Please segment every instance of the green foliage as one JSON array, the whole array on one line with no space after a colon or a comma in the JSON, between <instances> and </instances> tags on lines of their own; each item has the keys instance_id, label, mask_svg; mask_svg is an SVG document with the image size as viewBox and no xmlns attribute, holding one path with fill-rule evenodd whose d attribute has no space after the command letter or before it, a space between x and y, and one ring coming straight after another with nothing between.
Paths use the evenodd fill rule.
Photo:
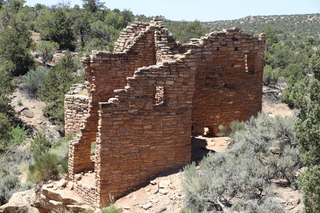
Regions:
<instances>
[{"instance_id":1,"label":"green foliage","mask_svg":"<svg viewBox=\"0 0 320 213\"><path fill-rule=\"evenodd\" d=\"M276 84L278 81L279 76L279 72L277 70L273 70L271 66L270 65L266 65L264 68L263 77L263 83L266 85L272 84Z\"/></svg>"},{"instance_id":2,"label":"green foliage","mask_svg":"<svg viewBox=\"0 0 320 213\"><path fill-rule=\"evenodd\" d=\"M75 48L74 43L75 37L73 32L71 28L72 24L68 18L67 15L66 11L62 9L60 9L56 11L45 10L41 10L39 15L36 19L36 29L40 32L41 38L47 40L51 40L54 42L58 43L60 47L60 49L64 49L64 48L72 50Z\"/></svg>"},{"instance_id":3,"label":"green foliage","mask_svg":"<svg viewBox=\"0 0 320 213\"><path fill-rule=\"evenodd\" d=\"M264 33L265 33L266 37L266 41L267 51L268 49L268 48L274 44L279 42L278 34L277 33L273 26L269 25L261 31Z\"/></svg>"},{"instance_id":4,"label":"green foliage","mask_svg":"<svg viewBox=\"0 0 320 213\"><path fill-rule=\"evenodd\" d=\"M123 211L122 209L118 208L113 204L109 205L109 206L102 209L101 212L104 213L122 213Z\"/></svg>"},{"instance_id":5,"label":"green foliage","mask_svg":"<svg viewBox=\"0 0 320 213\"><path fill-rule=\"evenodd\" d=\"M244 123L242 122L237 121L239 120L235 120L231 122L229 128L228 126L220 125L218 127L220 132L216 135L221 136L228 136L232 135L231 136L236 132L241 130L244 129Z\"/></svg>"},{"instance_id":6,"label":"green foliage","mask_svg":"<svg viewBox=\"0 0 320 213\"><path fill-rule=\"evenodd\" d=\"M72 136L67 136L69 137L63 138L58 140L49 151L49 153L56 155L58 158L58 165L60 165L59 170L60 173L67 173L68 171L68 156L69 146L69 142L72 138Z\"/></svg>"},{"instance_id":7,"label":"green foliage","mask_svg":"<svg viewBox=\"0 0 320 213\"><path fill-rule=\"evenodd\" d=\"M33 141L31 141L30 148L30 150L33 156L40 156L43 154L48 152L52 145L51 144L48 138L47 138L45 133L43 129L42 131L39 131Z\"/></svg>"},{"instance_id":8,"label":"green foliage","mask_svg":"<svg viewBox=\"0 0 320 213\"><path fill-rule=\"evenodd\" d=\"M91 13L94 13L100 10L104 9L104 2L100 2L99 0L82 0L83 2L83 8Z\"/></svg>"},{"instance_id":9,"label":"green foliage","mask_svg":"<svg viewBox=\"0 0 320 213\"><path fill-rule=\"evenodd\" d=\"M6 154L17 145L21 145L25 140L29 131L19 126L13 127L7 115L3 113L0 113L0 153L3 152Z\"/></svg>"},{"instance_id":10,"label":"green foliage","mask_svg":"<svg viewBox=\"0 0 320 213\"><path fill-rule=\"evenodd\" d=\"M13 83L12 78L10 75L10 70L11 72L13 66L12 63L13 62L7 61L7 60L0 57L0 113L4 113L8 114L12 109L9 104L10 100L9 95L13 92L14 88L14 84Z\"/></svg>"},{"instance_id":11,"label":"green foliage","mask_svg":"<svg viewBox=\"0 0 320 213\"><path fill-rule=\"evenodd\" d=\"M9 151L8 151L6 156L1 156L0 154L0 161L1 165L0 170L0 205L3 205L8 202L8 201L11 197L13 193L31 188L31 184L23 184L20 182L20 178L19 176L21 175L20 168L23 164L28 164L30 161L30 153L26 150L22 150L17 149Z\"/></svg>"},{"instance_id":12,"label":"green foliage","mask_svg":"<svg viewBox=\"0 0 320 213\"><path fill-rule=\"evenodd\" d=\"M294 118L285 119L280 117L272 118L261 112L256 119L253 118L246 124L245 129L235 132L233 137L234 143L232 147L224 153L219 153L211 154L200 162L199 167L199 171L194 164L186 167L184 172L185 178L183 183L183 187L185 194L186 211L194 212L221 211L220 201L224 206L232 206L233 210L241 212L285 212L281 206L273 196L271 180L277 178L285 178L290 185L295 186L296 178L295 174L297 169L302 167L302 163L296 150L297 141L292 130Z\"/></svg>"},{"instance_id":13,"label":"green foliage","mask_svg":"<svg viewBox=\"0 0 320 213\"><path fill-rule=\"evenodd\" d=\"M31 34L28 30L26 26L23 22L13 22L10 27L3 28L0 32L0 56L5 59L12 63L10 71L11 74L16 76L25 74L29 69L33 66L34 62L29 52L29 48L30 48L32 44L32 40L30 38Z\"/></svg>"},{"instance_id":14,"label":"green foliage","mask_svg":"<svg viewBox=\"0 0 320 213\"><path fill-rule=\"evenodd\" d=\"M43 64L46 64L47 62L51 62L53 58L53 55L56 49L58 49L59 45L58 43L54 42L46 41L44 41L39 44L37 44L37 50L38 54L42 57L41 59Z\"/></svg>"},{"instance_id":15,"label":"green foliage","mask_svg":"<svg viewBox=\"0 0 320 213\"><path fill-rule=\"evenodd\" d=\"M15 127L14 127L9 134L11 135L11 144L14 145L21 145L26 139L29 131L23 127L20 127L19 125Z\"/></svg>"},{"instance_id":16,"label":"green foliage","mask_svg":"<svg viewBox=\"0 0 320 213\"><path fill-rule=\"evenodd\" d=\"M43 84L44 79L45 79L48 72L47 68L41 67L40 66L35 69L37 70L30 70L28 73L21 77L22 84L22 88L27 95L32 98L39 98L40 96L40 91Z\"/></svg>"},{"instance_id":17,"label":"green foliage","mask_svg":"<svg viewBox=\"0 0 320 213\"><path fill-rule=\"evenodd\" d=\"M0 173L0 205L2 205L6 203L10 198L14 192L18 191L21 187L20 181L18 176L11 174ZM8 170L7 172L9 172Z\"/></svg>"},{"instance_id":18,"label":"green foliage","mask_svg":"<svg viewBox=\"0 0 320 213\"><path fill-rule=\"evenodd\" d=\"M199 21L198 20L191 22L186 22L184 21L180 22L176 22L168 20L165 20L165 23L168 28L172 33L176 40L182 42L180 43L185 43L189 42L190 38L199 38L207 33L209 33L209 29L205 26Z\"/></svg>"},{"instance_id":19,"label":"green foliage","mask_svg":"<svg viewBox=\"0 0 320 213\"><path fill-rule=\"evenodd\" d=\"M50 179L55 178L61 173L66 173L68 170L68 147L69 143L67 142L72 138L66 138L58 140L54 145L51 145L48 138L45 136L44 132L38 132L37 136L31 144L30 149L33 155L34 163L30 164L28 170L28 180L34 183L38 183L42 181Z\"/></svg>"},{"instance_id":20,"label":"green foliage","mask_svg":"<svg viewBox=\"0 0 320 213\"><path fill-rule=\"evenodd\" d=\"M319 165L313 165L315 166L310 166L305 170L303 172L300 176L299 179L299 184L301 188L302 194L303 192L304 212L307 213L311 213L320 212L320 184L319 186L320 180L320 169Z\"/></svg>"},{"instance_id":21,"label":"green foliage","mask_svg":"<svg viewBox=\"0 0 320 213\"><path fill-rule=\"evenodd\" d=\"M300 178L299 183L303 193L304 211L309 213L314 212L319 212L320 208L320 192L318 188L320 184L319 174L320 174L319 166L320 160L320 144L319 146L320 137L320 77L317 72L318 66L317 64L320 59L316 52L310 60L310 68L313 72L315 76L309 76L305 77L296 84L292 83L292 87L288 91L286 95L286 101L297 107L300 111L295 126L296 135L299 141L299 152L301 157L308 168L304 170Z\"/></svg>"},{"instance_id":22,"label":"green foliage","mask_svg":"<svg viewBox=\"0 0 320 213\"><path fill-rule=\"evenodd\" d=\"M55 178L59 174L58 169L58 158L56 155L49 153L45 153L38 156L33 155L35 163L29 165L28 172L28 180L35 183L38 183L44 180L47 180L51 178Z\"/></svg>"},{"instance_id":23,"label":"green foliage","mask_svg":"<svg viewBox=\"0 0 320 213\"><path fill-rule=\"evenodd\" d=\"M314 53L310 59L309 66L310 68L313 72L316 79L320 80L320 50L318 50L318 51Z\"/></svg>"},{"instance_id":24,"label":"green foliage","mask_svg":"<svg viewBox=\"0 0 320 213\"><path fill-rule=\"evenodd\" d=\"M20 98L17 103L18 105L19 106L23 106L22 100Z\"/></svg>"},{"instance_id":25,"label":"green foliage","mask_svg":"<svg viewBox=\"0 0 320 213\"><path fill-rule=\"evenodd\" d=\"M11 124L7 115L3 113L0 113L0 150L6 150L10 145L10 141L12 138L12 134L11 136L10 132L12 128Z\"/></svg>"},{"instance_id":26,"label":"green foliage","mask_svg":"<svg viewBox=\"0 0 320 213\"><path fill-rule=\"evenodd\" d=\"M95 22L90 24L90 35L92 38L87 44L87 49L92 49L107 50L112 51L112 42L115 41L118 36L120 32L121 31L117 29L112 25L108 25L103 22L99 20Z\"/></svg>"},{"instance_id":27,"label":"green foliage","mask_svg":"<svg viewBox=\"0 0 320 213\"><path fill-rule=\"evenodd\" d=\"M292 94L295 106L297 106L300 110L297 122L295 128L297 137L299 140L299 148L300 154L305 163L308 167L308 169L302 173L302 176L300 180L300 185L302 189L304 200L305 212L318 212L320 209L320 191L316 189L320 185L320 181L319 177L315 177L315 175L319 175L320 151L320 147L319 143L320 139L320 81L309 76L309 79L304 82L302 82L293 88Z\"/></svg>"},{"instance_id":28,"label":"green foliage","mask_svg":"<svg viewBox=\"0 0 320 213\"><path fill-rule=\"evenodd\" d=\"M64 122L64 96L70 88L73 83L79 83L83 81L83 77L76 74L77 68L77 64L75 60L72 56L70 52L66 52L65 56L62 58L57 66L49 70L47 75L43 82L41 89L41 94L40 96L42 101L46 101L47 105L44 109L44 114L52 119L56 124L60 124Z\"/></svg>"}]
</instances>

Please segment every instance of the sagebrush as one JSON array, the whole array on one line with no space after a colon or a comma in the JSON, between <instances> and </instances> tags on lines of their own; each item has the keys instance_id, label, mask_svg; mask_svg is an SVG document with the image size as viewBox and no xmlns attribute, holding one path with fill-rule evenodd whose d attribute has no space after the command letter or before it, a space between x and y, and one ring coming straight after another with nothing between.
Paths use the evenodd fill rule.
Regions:
<instances>
[{"instance_id":1,"label":"sagebrush","mask_svg":"<svg viewBox=\"0 0 320 213\"><path fill-rule=\"evenodd\" d=\"M274 197L272 185L272 180L276 178L284 178L288 184L295 188L297 186L296 181L296 173L297 169L302 167L302 163L297 152L297 141L292 129L294 123L295 117L286 119L279 117L272 118L264 113L260 113L257 118L253 118L246 124L244 129L234 133L233 138L233 144L231 148L225 152L221 153L210 154L200 162L198 169L195 164L188 165L183 172L185 177L183 185L185 195L184 199L185 203L185 211L198 212L221 211L223 206L229 207L236 211L243 212L284 212L283 208Z\"/></svg>"}]
</instances>

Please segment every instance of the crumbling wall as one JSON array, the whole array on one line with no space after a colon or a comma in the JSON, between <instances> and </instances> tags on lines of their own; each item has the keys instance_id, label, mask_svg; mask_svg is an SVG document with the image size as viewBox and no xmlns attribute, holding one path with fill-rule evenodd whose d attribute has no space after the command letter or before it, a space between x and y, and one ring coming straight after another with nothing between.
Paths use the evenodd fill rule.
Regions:
<instances>
[{"instance_id":1,"label":"crumbling wall","mask_svg":"<svg viewBox=\"0 0 320 213\"><path fill-rule=\"evenodd\" d=\"M209 135L213 136L219 132L218 128L219 124L228 125L234 120L244 121L249 119L252 115L256 115L261 109L262 105L262 80L264 61L264 35L253 36L236 28L220 32L214 32L201 39L192 41L195 44L201 44L201 58L197 67L195 84L196 84L193 100L192 122L193 120L192 131L193 134L203 134L205 126L209 131ZM247 58L248 54L251 58Z\"/></svg>"},{"instance_id":2,"label":"crumbling wall","mask_svg":"<svg viewBox=\"0 0 320 213\"><path fill-rule=\"evenodd\" d=\"M190 136L192 99L194 87L194 80L195 68L188 65L193 63L191 59L189 62L182 61L174 61L158 66L152 66L138 69L135 73L133 77L127 78L128 83L125 89L117 90L118 95L107 102L101 102L99 128L99 132L97 140L97 155L96 168L97 174L100 178L97 183L99 198L99 203L106 204L105 198L110 194L116 197L119 197L129 190L147 180L150 176L158 173L162 171L183 166L190 162L191 158L191 151ZM164 91L163 95L163 103L157 105L155 102L156 87L163 87ZM186 54L185 58L189 58Z\"/></svg>"},{"instance_id":3,"label":"crumbling wall","mask_svg":"<svg viewBox=\"0 0 320 213\"><path fill-rule=\"evenodd\" d=\"M75 183L76 189L91 205L102 206L109 203L109 194L117 198L147 180L150 176L165 170L183 166L191 161L191 134L203 134L205 127L209 129L209 134L215 134L219 124L228 124L233 120L245 120L254 115L261 109L263 58L264 44L265 39L263 35L255 36L249 35L236 28L220 32L211 33L200 39L193 39L187 44L179 44L175 42L170 32L164 28L160 19L155 19L149 23L137 23L125 29L122 33L116 45L114 53L96 52L85 57L83 63L85 67L87 80L86 84L89 94L89 114L80 125L80 131L70 144L69 159L69 176ZM94 188L82 185L78 180L79 173L92 170L95 177ZM66 101L69 119L77 113L72 114L75 105L72 98L67 96ZM96 141L97 147L93 161L90 155L90 144Z\"/></svg>"},{"instance_id":4,"label":"crumbling wall","mask_svg":"<svg viewBox=\"0 0 320 213\"><path fill-rule=\"evenodd\" d=\"M67 135L72 134L76 134L80 132L81 131L79 130L84 128L84 124L86 120L89 115L89 100L87 90L85 85L81 84L74 84L70 89L70 90L65 97L65 130L65 134Z\"/></svg>"},{"instance_id":5,"label":"crumbling wall","mask_svg":"<svg viewBox=\"0 0 320 213\"><path fill-rule=\"evenodd\" d=\"M99 102L107 100L114 95L113 90L119 88L123 88L126 84L126 76L132 76L135 69L139 67L151 65L156 63L154 36L154 28L141 23L137 25L147 29L145 30L141 30L138 37L134 39L134 42L127 42L127 46L123 46L124 52L108 53L87 55L83 61L86 71L87 86L89 94L89 100L90 104L89 109L89 116L82 126L85 126L77 136L71 143L72 145L69 152L69 172L70 176L79 172L86 170L94 170L94 165L90 157L90 151L91 143L96 142L96 135L98 131L98 123L99 117L98 113L99 109ZM125 38L126 31L124 31L122 39ZM127 33L127 36L130 37L131 33ZM120 39L117 43L121 43Z\"/></svg>"}]
</instances>

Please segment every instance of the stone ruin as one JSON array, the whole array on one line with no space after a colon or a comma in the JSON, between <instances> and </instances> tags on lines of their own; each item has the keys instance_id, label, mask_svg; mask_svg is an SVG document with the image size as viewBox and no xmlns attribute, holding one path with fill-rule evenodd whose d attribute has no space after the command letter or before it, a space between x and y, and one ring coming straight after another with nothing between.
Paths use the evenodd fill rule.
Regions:
<instances>
[{"instance_id":1,"label":"stone ruin","mask_svg":"<svg viewBox=\"0 0 320 213\"><path fill-rule=\"evenodd\" d=\"M87 82L83 85L74 85L65 98L65 134L77 134L70 143L69 154L69 178L74 190L90 205L100 207L108 204L110 195L118 198L148 180L151 176L163 171L183 166L191 162L191 135L203 135L205 130L208 135L216 135L219 124L228 125L234 120L244 121L257 114L262 108L262 80L264 61L265 35L249 35L237 28L211 33L199 39L191 39L190 43L182 44L175 41L172 35L163 25L162 20L157 18L149 23L135 23L123 30L117 42L113 53L95 51L90 55L86 55L83 60ZM94 153L91 148L94 143L96 147Z\"/></svg>"}]
</instances>

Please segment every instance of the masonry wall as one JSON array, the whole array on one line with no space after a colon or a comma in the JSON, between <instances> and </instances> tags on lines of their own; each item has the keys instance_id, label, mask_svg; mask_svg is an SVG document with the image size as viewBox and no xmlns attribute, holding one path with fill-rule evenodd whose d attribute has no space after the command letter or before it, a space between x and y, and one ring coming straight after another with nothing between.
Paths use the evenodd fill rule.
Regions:
<instances>
[{"instance_id":1,"label":"masonry wall","mask_svg":"<svg viewBox=\"0 0 320 213\"><path fill-rule=\"evenodd\" d=\"M72 134L76 134L80 132L80 130L84 128L84 124L86 120L89 115L89 100L86 86L82 84L74 84L70 89L70 90L65 97L65 134L68 135Z\"/></svg>"},{"instance_id":2,"label":"masonry wall","mask_svg":"<svg viewBox=\"0 0 320 213\"><path fill-rule=\"evenodd\" d=\"M66 96L66 124L70 130L76 132L78 127L70 128L71 124L79 123L79 132L70 144L69 159L69 177L77 184L76 190L92 205L103 206L109 203L109 194L117 198L147 180L151 176L165 170L179 167L188 164L191 160L191 134L203 134L205 127L209 128L209 134L216 134L218 125L223 124L228 124L233 120L247 120L261 109L264 35L255 36L249 35L239 29L231 29L221 32L212 33L200 39L193 39L187 44L179 44L175 42L170 32L163 27L161 19L155 19L151 22L134 24L123 31L116 45L114 53L98 52L86 56L83 61L86 71L86 87L88 91L88 109L89 115L81 116L76 109L76 97ZM95 188L88 188L77 181L76 175L89 170L94 171L95 181ZM90 157L90 146L94 141L98 145L93 161ZM80 119L72 120L73 116Z\"/></svg>"},{"instance_id":3,"label":"masonry wall","mask_svg":"<svg viewBox=\"0 0 320 213\"><path fill-rule=\"evenodd\" d=\"M94 165L90 157L90 151L91 143L96 142L96 135L98 131L98 123L99 117L98 113L99 109L99 102L107 100L114 95L113 91L114 89L123 88L126 84L126 76L132 76L135 69L139 67L151 65L156 63L154 37L154 30L150 26L145 30L141 30L135 40L135 41L124 46L123 52L112 53L100 52L96 54L86 56L83 62L86 70L87 88L88 88L90 104L89 109L90 114L82 126L85 126L77 136L71 143L72 145L69 154L69 174L71 175L86 170L94 170ZM130 28L129 28L122 32L122 35L129 34ZM146 23L140 23L142 29L146 28Z\"/></svg>"},{"instance_id":4,"label":"masonry wall","mask_svg":"<svg viewBox=\"0 0 320 213\"><path fill-rule=\"evenodd\" d=\"M244 121L249 119L252 115L256 115L261 109L262 88L262 79L264 62L263 58L264 46L264 36L254 36L250 35L236 28L230 29L224 32L218 32L212 33L198 41L196 40L192 43L202 43L201 54L201 58L197 67L195 85L196 83L195 92L193 97L192 126L192 134L203 134L206 126L209 130L209 135L213 136L219 132L218 128L219 124L228 125L234 120ZM248 59L248 55L254 57Z\"/></svg>"},{"instance_id":5,"label":"masonry wall","mask_svg":"<svg viewBox=\"0 0 320 213\"><path fill-rule=\"evenodd\" d=\"M191 105L194 83L194 77L195 69L182 62L174 62L161 66L153 66L146 68L138 69L132 78L127 78L128 84L124 90L119 90L116 98L111 99L106 103L100 103L101 107L100 114L98 144L98 155L96 163L97 178L97 186L99 197L99 203L106 204L106 199L110 193L116 198L145 181L152 175L156 174L162 171L183 166L190 162L191 158L190 130L191 124ZM164 86L164 104L159 105L155 105L154 100L157 86ZM188 77L184 74L189 73Z\"/></svg>"}]
</instances>

